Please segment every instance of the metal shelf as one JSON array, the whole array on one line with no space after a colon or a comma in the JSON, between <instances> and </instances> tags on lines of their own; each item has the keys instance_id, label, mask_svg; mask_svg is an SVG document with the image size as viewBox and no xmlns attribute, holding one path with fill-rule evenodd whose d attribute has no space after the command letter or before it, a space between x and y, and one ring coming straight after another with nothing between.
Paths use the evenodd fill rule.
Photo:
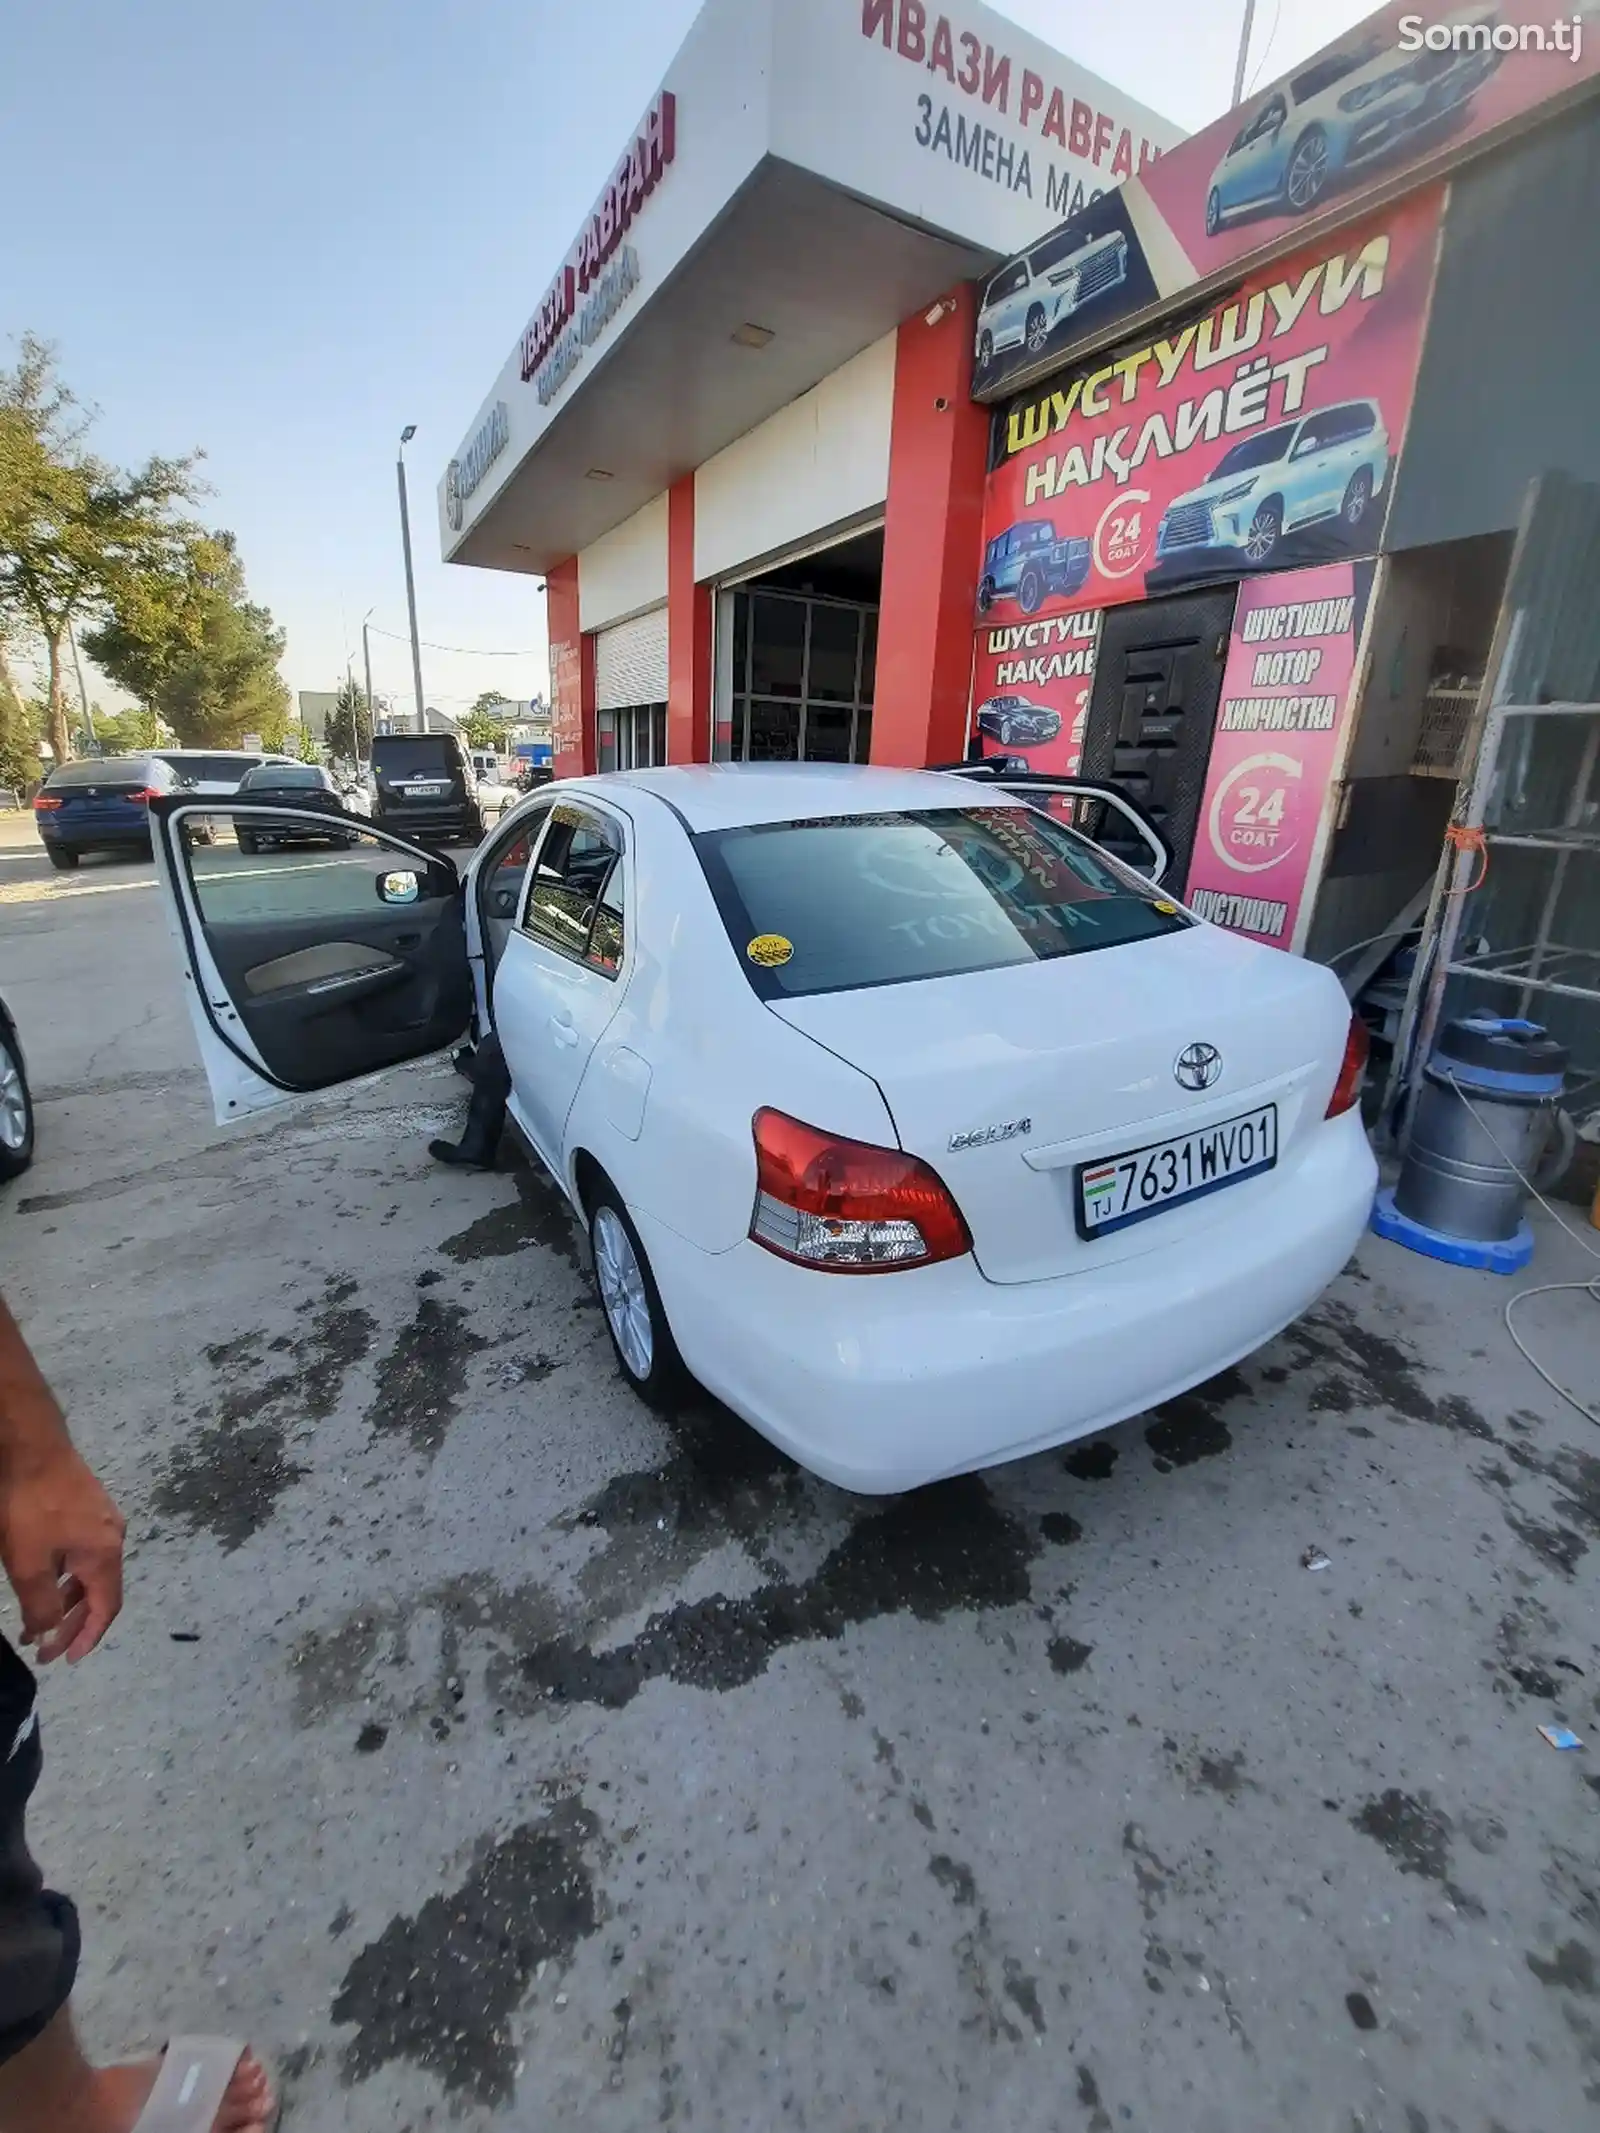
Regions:
<instances>
[{"instance_id":1,"label":"metal shelf","mask_svg":"<svg viewBox=\"0 0 1600 2133\"><path fill-rule=\"evenodd\" d=\"M1528 991L1542 991L1585 1000L1600 1000L1600 949L1568 947L1537 941L1514 948L1488 951L1480 955L1450 960L1443 968L1450 974L1508 983Z\"/></svg>"}]
</instances>

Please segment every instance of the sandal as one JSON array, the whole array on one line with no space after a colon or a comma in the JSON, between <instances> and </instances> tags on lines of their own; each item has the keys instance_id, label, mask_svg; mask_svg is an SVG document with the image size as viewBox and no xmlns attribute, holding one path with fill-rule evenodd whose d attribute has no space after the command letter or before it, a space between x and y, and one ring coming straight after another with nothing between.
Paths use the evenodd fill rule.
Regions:
<instances>
[{"instance_id":1,"label":"sandal","mask_svg":"<svg viewBox=\"0 0 1600 2133\"><path fill-rule=\"evenodd\" d=\"M176 2037L168 2042L154 2087L133 2129L133 2133L211 2133L236 2071L250 2046L235 2040L198 2037ZM276 2124L278 2109L275 2103L267 2124Z\"/></svg>"}]
</instances>

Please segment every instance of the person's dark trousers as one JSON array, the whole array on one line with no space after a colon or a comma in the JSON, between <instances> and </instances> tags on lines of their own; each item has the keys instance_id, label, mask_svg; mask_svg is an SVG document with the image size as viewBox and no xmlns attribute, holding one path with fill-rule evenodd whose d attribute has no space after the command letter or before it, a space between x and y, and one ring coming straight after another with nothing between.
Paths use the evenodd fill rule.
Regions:
<instances>
[{"instance_id":1,"label":"person's dark trousers","mask_svg":"<svg viewBox=\"0 0 1600 2133\"><path fill-rule=\"evenodd\" d=\"M491 1032L478 1044L472 1066L472 1091L464 1133L456 1145L439 1138L429 1143L429 1149L434 1159L455 1166L490 1168L494 1167L510 1090L510 1076L497 1035Z\"/></svg>"},{"instance_id":2,"label":"person's dark trousers","mask_svg":"<svg viewBox=\"0 0 1600 2133\"><path fill-rule=\"evenodd\" d=\"M79 1958L79 1931L76 1911L68 1899L44 1888L43 1877L28 1851L25 1832L25 1810L40 1774L42 1759L33 1677L6 1640L0 1639L0 2064L11 2059L45 2030L71 1995Z\"/></svg>"}]
</instances>

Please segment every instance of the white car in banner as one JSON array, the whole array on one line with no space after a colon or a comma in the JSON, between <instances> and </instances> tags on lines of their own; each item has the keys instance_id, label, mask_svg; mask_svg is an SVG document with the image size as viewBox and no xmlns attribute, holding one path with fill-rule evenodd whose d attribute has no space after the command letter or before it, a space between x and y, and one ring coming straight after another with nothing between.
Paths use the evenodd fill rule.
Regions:
<instances>
[{"instance_id":1,"label":"white car in banner","mask_svg":"<svg viewBox=\"0 0 1600 2133\"><path fill-rule=\"evenodd\" d=\"M1123 283L1127 272L1128 240L1119 230L1063 253L1060 233L1021 257L1011 261L990 280L983 293L975 342L975 358L980 373L987 369L996 354L1022 346L1035 355L1045 350L1055 329L1096 296Z\"/></svg>"},{"instance_id":2,"label":"white car in banner","mask_svg":"<svg viewBox=\"0 0 1600 2133\"><path fill-rule=\"evenodd\" d=\"M245 1118L493 1029L510 1070L510 1115L587 1230L619 1368L646 1401L672 1403L692 1377L809 1469L850 1490L888 1493L1054 1446L1165 1401L1249 1353L1304 1311L1344 1264L1368 1219L1377 1175L1357 1103L1366 1042L1331 972L1204 924L1046 811L1089 795L1125 813L1163 865L1161 842L1116 792L1074 780L1007 781L953 773L800 765L665 768L573 780L526 799L484 844L460 880L448 859L382 830L311 868L188 848L183 798L153 802L159 866L219 1120Z\"/></svg>"},{"instance_id":3,"label":"white car in banner","mask_svg":"<svg viewBox=\"0 0 1600 2133\"><path fill-rule=\"evenodd\" d=\"M1157 534L1156 565L1170 568L1188 555L1199 568L1215 568L1219 561L1256 570L1279 565L1284 538L1320 524L1328 526L1339 549L1352 550L1375 531L1390 464L1388 436L1376 401L1365 399L1340 403L1247 435L1228 449L1204 483L1174 499L1162 516Z\"/></svg>"}]
</instances>

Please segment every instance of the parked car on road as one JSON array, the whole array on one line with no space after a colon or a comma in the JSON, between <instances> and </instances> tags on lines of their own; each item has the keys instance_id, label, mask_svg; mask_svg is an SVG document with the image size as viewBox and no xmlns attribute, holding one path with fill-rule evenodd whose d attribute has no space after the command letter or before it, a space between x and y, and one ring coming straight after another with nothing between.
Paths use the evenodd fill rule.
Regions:
<instances>
[{"instance_id":1,"label":"parked car on road","mask_svg":"<svg viewBox=\"0 0 1600 2133\"><path fill-rule=\"evenodd\" d=\"M1318 58L1275 90L1243 124L1214 170L1206 204L1206 232L1213 237L1234 216L1264 207L1306 213L1345 177L1458 110L1500 63L1501 54L1489 47L1403 53L1391 41L1391 31L1383 28ZM1445 26L1492 30L1500 19L1497 9L1477 7L1439 18Z\"/></svg>"},{"instance_id":2,"label":"parked car on road","mask_svg":"<svg viewBox=\"0 0 1600 2133\"><path fill-rule=\"evenodd\" d=\"M1122 231L1116 231L1063 252L1059 233L1007 265L986 284L980 306L975 345L976 362L980 373L988 368L997 353L1024 346L1033 356L1044 352L1054 331L1094 297L1122 284L1126 278L1128 242Z\"/></svg>"},{"instance_id":3,"label":"parked car on road","mask_svg":"<svg viewBox=\"0 0 1600 2133\"><path fill-rule=\"evenodd\" d=\"M1033 704L1020 695L1006 694L989 697L979 706L976 724L981 733L1006 747L1043 745L1059 737L1062 722L1059 714L1048 707Z\"/></svg>"},{"instance_id":4,"label":"parked car on road","mask_svg":"<svg viewBox=\"0 0 1600 2133\"><path fill-rule=\"evenodd\" d=\"M157 754L75 760L53 769L31 801L40 836L52 866L62 870L76 868L85 853L106 852L149 858L152 847L148 804L152 798L179 789L182 781L168 763Z\"/></svg>"},{"instance_id":5,"label":"parked car on road","mask_svg":"<svg viewBox=\"0 0 1600 2133\"><path fill-rule=\"evenodd\" d=\"M243 871L182 844L183 801L158 802L159 860L198 1043L220 1118L235 1120L457 1043L470 1022L498 1036L510 1075L509 1113L588 1231L604 1315L622 1374L646 1401L672 1404L692 1377L804 1465L848 1489L886 1493L1050 1447L1139 1412L1230 1366L1296 1318L1343 1266L1369 1216L1377 1173L1357 1106L1365 1033L1329 970L1203 923L1036 803L1095 799L1139 820L1120 794L1089 782L847 766L671 767L563 781L515 811L458 875L445 857L381 829L323 868Z\"/></svg>"},{"instance_id":6,"label":"parked car on road","mask_svg":"<svg viewBox=\"0 0 1600 2133\"><path fill-rule=\"evenodd\" d=\"M152 751L174 770L184 787L205 796L226 797L236 793L245 774L266 762L293 760L274 752L235 750L200 750L174 747ZM213 833L210 824L196 823L194 833L200 842L211 841Z\"/></svg>"},{"instance_id":7,"label":"parked car on road","mask_svg":"<svg viewBox=\"0 0 1600 2133\"><path fill-rule=\"evenodd\" d=\"M242 802L287 804L303 812L301 820L274 822L266 826L244 815L235 820L234 832L239 851L249 855L294 844L322 843L347 847L354 842L354 833L342 825L348 820L342 797L330 773L323 767L287 759L264 762L242 778L236 797ZM334 816L340 819L324 826L314 817Z\"/></svg>"},{"instance_id":8,"label":"parked car on road","mask_svg":"<svg viewBox=\"0 0 1600 2133\"><path fill-rule=\"evenodd\" d=\"M1329 524L1342 546L1354 547L1373 518L1374 506L1384 491L1390 464L1388 436L1376 401L1364 399L1339 404L1245 436L1223 456L1206 482L1174 499L1161 517L1156 544L1157 567L1189 554L1202 569L1220 559L1260 569L1275 562L1285 537L1318 524Z\"/></svg>"},{"instance_id":9,"label":"parked car on road","mask_svg":"<svg viewBox=\"0 0 1600 2133\"><path fill-rule=\"evenodd\" d=\"M13 1017L4 1000L0 997L0 1181L14 1178L27 1169L33 1158L35 1138L34 1111L24 1054Z\"/></svg>"},{"instance_id":10,"label":"parked car on road","mask_svg":"<svg viewBox=\"0 0 1600 2133\"><path fill-rule=\"evenodd\" d=\"M483 835L483 819L478 803L477 777L466 749L457 735L436 733L378 735L372 742L372 769L374 781L373 821L395 830L429 840L475 842Z\"/></svg>"},{"instance_id":11,"label":"parked car on road","mask_svg":"<svg viewBox=\"0 0 1600 2133\"><path fill-rule=\"evenodd\" d=\"M518 785L504 783L496 776L488 781L480 780L478 788L478 806L486 830L495 824L512 807L520 803L525 795Z\"/></svg>"},{"instance_id":12,"label":"parked car on road","mask_svg":"<svg viewBox=\"0 0 1600 2133\"><path fill-rule=\"evenodd\" d=\"M1092 557L1091 543L1085 536L1059 536L1052 521L1019 521L991 540L987 545L977 598L979 611L986 614L1000 598L1014 597L1023 613L1033 614L1053 595L1068 597L1080 590L1088 578Z\"/></svg>"}]
</instances>

